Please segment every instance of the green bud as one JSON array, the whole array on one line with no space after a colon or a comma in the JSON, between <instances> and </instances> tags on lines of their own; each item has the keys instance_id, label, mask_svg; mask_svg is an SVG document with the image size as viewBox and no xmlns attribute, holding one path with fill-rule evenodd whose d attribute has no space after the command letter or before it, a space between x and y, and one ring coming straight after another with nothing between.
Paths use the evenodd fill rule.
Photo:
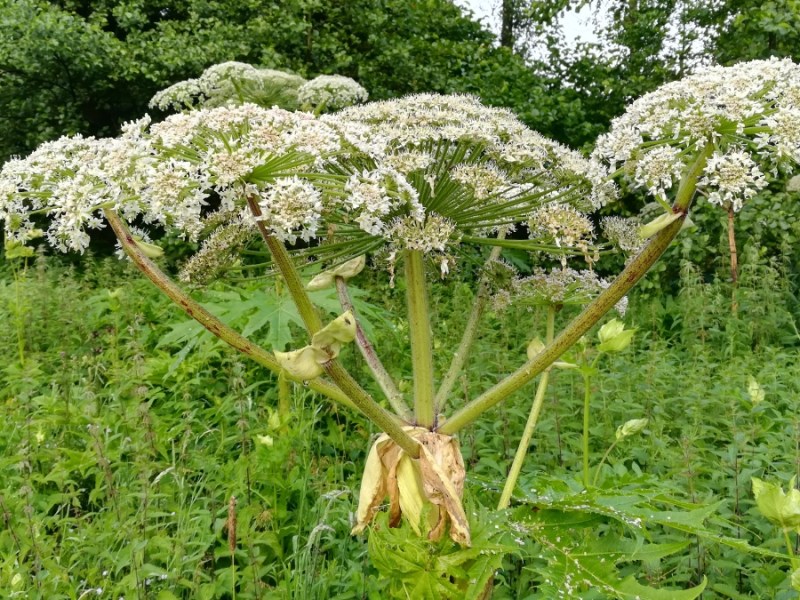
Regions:
<instances>
[{"instance_id":1,"label":"green bud","mask_svg":"<svg viewBox=\"0 0 800 600\"><path fill-rule=\"evenodd\" d=\"M545 344L538 338L534 338L529 343L526 350L528 359L533 359L537 355L545 348Z\"/></svg>"},{"instance_id":2,"label":"green bud","mask_svg":"<svg viewBox=\"0 0 800 600\"><path fill-rule=\"evenodd\" d=\"M800 533L800 491L795 488L795 477L790 480L788 494L779 486L765 482L753 476L752 480L753 491L757 506L762 515L785 530L793 529Z\"/></svg>"},{"instance_id":3,"label":"green bud","mask_svg":"<svg viewBox=\"0 0 800 600\"><path fill-rule=\"evenodd\" d=\"M675 221L682 217L681 213L667 213L659 216L645 225L639 228L638 234L641 239L647 239L668 226Z\"/></svg>"},{"instance_id":4,"label":"green bud","mask_svg":"<svg viewBox=\"0 0 800 600\"><path fill-rule=\"evenodd\" d=\"M335 277L341 277L346 280L356 276L364 269L366 262L365 255L361 255L338 266L318 274L310 280L306 287L310 291L315 291L325 289L331 287L335 284Z\"/></svg>"},{"instance_id":5,"label":"green bud","mask_svg":"<svg viewBox=\"0 0 800 600\"><path fill-rule=\"evenodd\" d=\"M619 352L629 347L636 329L624 329L624 324L617 319L613 319L601 327L598 333L600 344L597 348L600 352Z\"/></svg>"},{"instance_id":6,"label":"green bud","mask_svg":"<svg viewBox=\"0 0 800 600\"><path fill-rule=\"evenodd\" d=\"M629 420L617 428L616 433L616 439L620 440L638 433L642 431L647 425L650 419L644 418L642 419L635 419Z\"/></svg>"},{"instance_id":7,"label":"green bud","mask_svg":"<svg viewBox=\"0 0 800 600\"><path fill-rule=\"evenodd\" d=\"M756 405L763 401L765 397L765 391L758 382L752 375L748 375L748 381L747 388L748 394L753 405Z\"/></svg>"},{"instance_id":8,"label":"green bud","mask_svg":"<svg viewBox=\"0 0 800 600\"><path fill-rule=\"evenodd\" d=\"M7 240L5 243L5 258L9 260L17 258L26 258L34 256L35 252L34 249L15 240Z\"/></svg>"}]
</instances>

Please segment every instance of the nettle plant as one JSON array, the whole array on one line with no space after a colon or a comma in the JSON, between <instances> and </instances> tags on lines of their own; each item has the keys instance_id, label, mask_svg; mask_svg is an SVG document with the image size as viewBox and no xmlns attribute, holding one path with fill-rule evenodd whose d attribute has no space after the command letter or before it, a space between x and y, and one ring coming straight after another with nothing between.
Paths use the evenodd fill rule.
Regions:
<instances>
[{"instance_id":1,"label":"nettle plant","mask_svg":"<svg viewBox=\"0 0 800 600\"><path fill-rule=\"evenodd\" d=\"M470 547L474 533L462 503L465 475L457 434L548 369L615 306L658 259L679 232L696 195L735 206L764 185L764 163L781 170L800 159L800 68L789 61L766 61L709 69L639 99L601 140L590 160L532 131L507 110L486 107L473 97L422 95L352 107L324 117L249 104L197 109L153 123L147 118L126 125L118 139L94 139L77 136L46 143L27 158L7 162L0 176L0 215L5 221L7 250L18 253L42 235L59 251L85 251L91 230L110 225L129 259L166 295L213 334L273 372L305 383L322 396L362 413L383 432L372 445L366 461L354 532L365 530L389 498L386 522L394 528L404 520L417 537L434 541L448 535L460 547ZM184 281L212 280L245 256L256 239L267 246L272 262L266 267L282 279L305 326L306 336L292 348L264 349L239 334L201 306L152 261L160 253L153 240L166 229L203 244L183 270ZM481 317L491 301L496 308L518 301L547 311L547 338L528 347L528 361L467 402L451 407L453 386L468 360ZM347 285L368 264L391 279L404 278L413 384L410 394L402 393L361 328ZM435 279L447 286L450 271L467 268L476 248L487 248L488 258L475 274L476 291L466 327L445 374L435 374L428 288ZM592 213L614 200L620 176L648 188L663 208L664 213L635 233L631 224L615 217L604 222L605 242L595 229ZM376 399L348 371L338 357L352 343L358 347L385 397ZM631 253L623 270L612 282L601 281L591 269L610 242ZM308 290L335 286L342 305L341 315L329 321L312 302ZM590 572L603 567L574 560L578 574L561 573L565 585L610 587L610 581ZM531 251L541 266L523 279L501 257L506 247ZM452 583L464 575L453 563L451 577L440 578L441 594L457 595L467 588L487 592L472 573L463 584ZM615 323L600 337L607 350L625 346L631 335ZM554 330L554 314L568 303L585 306L559 333ZM500 505L508 506L527 446L524 442ZM528 441L543 403L538 392L526 433ZM550 549L557 541L538 537L532 525L532 536ZM498 564L480 574L485 583ZM679 597L695 598L702 586ZM637 595L646 588L628 582Z\"/></svg>"}]
</instances>

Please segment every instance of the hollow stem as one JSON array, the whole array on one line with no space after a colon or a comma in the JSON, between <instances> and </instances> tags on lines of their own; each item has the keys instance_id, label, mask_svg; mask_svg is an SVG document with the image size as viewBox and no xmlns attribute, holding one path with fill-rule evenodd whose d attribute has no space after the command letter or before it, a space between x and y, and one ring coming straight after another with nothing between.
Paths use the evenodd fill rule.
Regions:
<instances>
[{"instance_id":1,"label":"hollow stem","mask_svg":"<svg viewBox=\"0 0 800 600\"><path fill-rule=\"evenodd\" d=\"M407 421L411 421L412 415L394 381L378 356L359 321L356 311L349 293L345 279L337 276L335 279L336 287L342 309L350 312L354 315L356 323L356 343L370 370L375 380L381 388L393 410L402 418Z\"/></svg>"},{"instance_id":2,"label":"hollow stem","mask_svg":"<svg viewBox=\"0 0 800 600\"><path fill-rule=\"evenodd\" d=\"M422 427L431 428L435 425L433 369L431 329L425 277L423 252L417 250L407 250L404 257L406 278L408 315L411 343L411 351L414 385L414 407L416 424Z\"/></svg>"},{"instance_id":3,"label":"hollow stem","mask_svg":"<svg viewBox=\"0 0 800 600\"><path fill-rule=\"evenodd\" d=\"M323 323L316 309L311 301L288 253L282 241L270 234L263 222L259 217L263 216L257 203L252 197L248 197L247 202L257 222L258 228L269 250L276 267L279 271L298 310L300 316L310 337L322 329Z\"/></svg>"},{"instance_id":4,"label":"hollow stem","mask_svg":"<svg viewBox=\"0 0 800 600\"><path fill-rule=\"evenodd\" d=\"M415 459L419 454L419 445L406 433L393 415L380 406L353 378L350 374L335 358L323 365L327 374L361 412L386 433L402 448ZM312 336L322 328L322 322L305 289L290 256L283 243L270 234L263 222L258 219L262 214L254 199L248 197L247 201L253 215L257 218L258 228L283 279L310 336Z\"/></svg>"},{"instance_id":5,"label":"hollow stem","mask_svg":"<svg viewBox=\"0 0 800 600\"><path fill-rule=\"evenodd\" d=\"M119 240L123 249L142 273L158 288L188 315L217 337L226 343L276 374L280 374L283 370L271 353L245 338L210 313L190 297L165 274L141 251L125 225L114 210L105 209L105 216L115 234ZM311 389L333 400L352 408L357 408L339 388L325 380L317 379L307 383Z\"/></svg>"},{"instance_id":6,"label":"hollow stem","mask_svg":"<svg viewBox=\"0 0 800 600\"><path fill-rule=\"evenodd\" d=\"M728 218L727 221L727 227L730 258L730 264L732 288L732 299L731 310L734 317L738 312L738 304L736 298L736 291L738 284L738 257L735 234L735 214L733 209L733 205L729 203L727 207Z\"/></svg>"},{"instance_id":7,"label":"hollow stem","mask_svg":"<svg viewBox=\"0 0 800 600\"><path fill-rule=\"evenodd\" d=\"M533 403L520 441L498 504L498 509L502 510L508 507L530 445L530 442L542 410L545 394L549 382L550 366L542 374L539 381ZM556 308L552 305L547 308L546 343L551 343L554 337L554 327Z\"/></svg>"},{"instance_id":8,"label":"hollow stem","mask_svg":"<svg viewBox=\"0 0 800 600\"><path fill-rule=\"evenodd\" d=\"M443 379L435 396L434 403L436 413L440 414L446 406L450 394L457 378L465 365L476 336L479 323L484 311L489 295L489 281L485 271L491 263L498 259L502 251L501 246L495 246L492 250L488 259L484 266L484 272L480 280L467 323L458 347L455 352L448 370ZM505 238L502 234L497 238Z\"/></svg>"},{"instance_id":9,"label":"hollow stem","mask_svg":"<svg viewBox=\"0 0 800 600\"><path fill-rule=\"evenodd\" d=\"M672 211L682 216L652 236L649 241L610 285L600 294L547 346L536 356L529 360L516 371L456 412L437 430L441 433L451 435L473 422L489 409L505 399L530 381L561 356L633 287L666 250L681 228L687 211L695 192L698 179L713 148L709 143L699 154L682 179Z\"/></svg>"}]
</instances>

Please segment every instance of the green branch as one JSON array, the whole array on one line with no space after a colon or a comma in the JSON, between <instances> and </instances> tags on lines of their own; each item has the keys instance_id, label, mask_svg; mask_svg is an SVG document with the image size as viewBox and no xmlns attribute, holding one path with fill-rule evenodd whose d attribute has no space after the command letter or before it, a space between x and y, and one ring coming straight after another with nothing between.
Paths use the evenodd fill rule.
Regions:
<instances>
[{"instance_id":1,"label":"green branch","mask_svg":"<svg viewBox=\"0 0 800 600\"><path fill-rule=\"evenodd\" d=\"M451 435L473 422L485 412L525 385L556 360L576 342L642 278L649 269L667 249L680 230L695 192L698 179L713 148L709 142L684 175L677 193L673 211L679 218L652 236L649 241L610 285L593 301L556 337L554 341L516 371L458 411L437 430L441 433Z\"/></svg>"},{"instance_id":2,"label":"green branch","mask_svg":"<svg viewBox=\"0 0 800 600\"><path fill-rule=\"evenodd\" d=\"M250 341L218 319L190 297L165 274L142 252L125 225L115 211L106 208L105 216L123 249L142 273L158 288L188 315L217 337L226 343L276 374L285 373L271 353ZM357 408L340 389L328 382L318 379L308 383L311 389L331 399L354 409Z\"/></svg>"},{"instance_id":3,"label":"green branch","mask_svg":"<svg viewBox=\"0 0 800 600\"><path fill-rule=\"evenodd\" d=\"M353 314L356 321L356 343L374 378L381 388L393 410L405 420L410 422L412 417L410 409L406 404L401 393L398 389L389 373L378 356L374 347L368 339L364 330L360 323L344 278L337 276L335 280L336 287L342 309Z\"/></svg>"},{"instance_id":4,"label":"green branch","mask_svg":"<svg viewBox=\"0 0 800 600\"><path fill-rule=\"evenodd\" d=\"M381 407L355 380L337 360L333 359L325 363L323 367L328 375L360 411L366 415L371 421L385 432L402 448L411 456L415 458L419 456L419 445L402 428L396 417ZM261 212L256 201L248 197L247 202L257 222L259 230L298 310L310 337L322 329L322 322L301 281L298 273L283 243L270 234L263 222L259 219Z\"/></svg>"},{"instance_id":5,"label":"green branch","mask_svg":"<svg viewBox=\"0 0 800 600\"><path fill-rule=\"evenodd\" d=\"M550 366L541 375L532 406L510 470L505 483L498 506L499 511L508 507L530 445L531 439L538 421L543 405L545 394L549 382ZM546 344L550 344L554 337L554 327L556 308L550 304L547 309Z\"/></svg>"},{"instance_id":6,"label":"green branch","mask_svg":"<svg viewBox=\"0 0 800 600\"><path fill-rule=\"evenodd\" d=\"M440 385L434 400L435 409L437 414L442 412L446 405L450 394L457 378L466 363L477 333L478 326L489 296L490 288L486 270L492 263L498 259L502 251L501 246L494 246L484 266L484 271L481 277L468 320L459 345L454 354L449 368ZM505 235L498 236L499 240Z\"/></svg>"}]
</instances>

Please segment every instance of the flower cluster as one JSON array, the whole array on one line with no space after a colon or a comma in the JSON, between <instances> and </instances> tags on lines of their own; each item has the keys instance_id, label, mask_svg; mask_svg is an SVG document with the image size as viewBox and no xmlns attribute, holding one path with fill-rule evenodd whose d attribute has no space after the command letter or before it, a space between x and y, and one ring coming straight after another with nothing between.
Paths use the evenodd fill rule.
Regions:
<instances>
[{"instance_id":1,"label":"flower cluster","mask_svg":"<svg viewBox=\"0 0 800 600\"><path fill-rule=\"evenodd\" d=\"M9 161L0 172L0 218L4 219L7 238L25 243L38 215L49 216L48 241L59 250L85 250L89 241L87 229L103 227L102 208L116 209L129 221L139 217L146 223L175 228L188 238L196 239L202 230L212 200L224 212L232 211L248 195L254 195L270 219L270 228L282 239L309 238L316 231L320 210L320 191L291 177L292 172L324 163L325 156L340 150L340 136L310 115L248 105L201 110L169 116L164 122L151 125L148 117L128 126L118 139L66 138L45 144L27 158ZM275 170L284 176L275 180Z\"/></svg>"},{"instance_id":2,"label":"flower cluster","mask_svg":"<svg viewBox=\"0 0 800 600\"><path fill-rule=\"evenodd\" d=\"M577 270L567 267L550 271L538 268L530 276L513 279L510 286L495 293L493 303L496 309L501 309L513 303L525 306L563 306L568 305L581 306L588 303L608 286L609 282L598 276L593 270ZM624 315L627 308L627 298L623 298L615 307L619 314Z\"/></svg>"},{"instance_id":3,"label":"flower cluster","mask_svg":"<svg viewBox=\"0 0 800 600\"><path fill-rule=\"evenodd\" d=\"M248 200L259 208L258 219L273 236L292 244L301 240L314 246L310 255L325 261L328 246L338 252L337 259L347 260L341 249L349 240L357 254L383 247L391 258L401 250L419 250L437 261L443 275L454 265L455 247L466 237L487 243L497 234L505 234L517 223L529 223L535 248L577 249L587 255L594 238L591 222L583 212L602 203L594 192L609 189L606 183L592 184L601 169L568 149L547 140L521 123L508 111L484 106L470 96L415 95L401 100L351 107L329 118L251 104L206 108L172 115L155 124L147 117L127 125L119 139L66 138L45 146L26 159L9 162L0 175L0 215L11 238L24 243L39 215L51 217L48 239L61 250L85 250L89 239L86 230L103 226L101 210L118 210L129 221L175 229L190 240L233 222L233 230L218 230L207 247L223 254L225 243L243 244L254 218L240 211ZM320 244L314 241L318 232L327 232ZM215 263L204 258L194 266Z\"/></svg>"},{"instance_id":4,"label":"flower cluster","mask_svg":"<svg viewBox=\"0 0 800 600\"><path fill-rule=\"evenodd\" d=\"M368 91L351 78L338 75L321 75L305 83L298 90L298 100L301 105L307 105L315 108L322 107L327 110L331 111L366 102L368 98Z\"/></svg>"},{"instance_id":5,"label":"flower cluster","mask_svg":"<svg viewBox=\"0 0 800 600\"><path fill-rule=\"evenodd\" d=\"M635 187L644 188L655 197L663 200L675 187L689 164L695 160L698 152L709 144L714 145L714 153L700 183L700 189L714 204L729 204L737 211L744 201L766 185L763 170L774 173L790 164L800 161L800 66L787 59L746 62L730 67L711 67L678 81L667 84L635 101L622 116L614 120L611 131L598 140L593 156L613 171L621 165Z\"/></svg>"},{"instance_id":6,"label":"flower cluster","mask_svg":"<svg viewBox=\"0 0 800 600\"><path fill-rule=\"evenodd\" d=\"M350 147L354 165L365 161L372 168L354 167L337 214L340 224L357 224L362 232L387 239L392 249L419 249L439 256L442 273L446 273L453 260L447 250L465 236L485 238L509 231L515 223L526 223L557 199L562 211L553 211L547 228L532 228L537 243L575 247L585 251L593 236L589 230L572 235L577 214L591 227L583 212L603 205L616 193L613 184L609 184L601 167L529 129L506 109L486 107L473 97L420 94L398 99L351 107L321 119L339 132Z\"/></svg>"},{"instance_id":7,"label":"flower cluster","mask_svg":"<svg viewBox=\"0 0 800 600\"><path fill-rule=\"evenodd\" d=\"M251 102L268 107L276 105L286 108L293 108L297 103L298 89L307 81L300 76L278 70L258 68L245 63L231 61L214 65L205 70L199 77L178 82L158 92L150 101L150 107L166 111L179 111L202 107L207 108Z\"/></svg>"}]
</instances>

